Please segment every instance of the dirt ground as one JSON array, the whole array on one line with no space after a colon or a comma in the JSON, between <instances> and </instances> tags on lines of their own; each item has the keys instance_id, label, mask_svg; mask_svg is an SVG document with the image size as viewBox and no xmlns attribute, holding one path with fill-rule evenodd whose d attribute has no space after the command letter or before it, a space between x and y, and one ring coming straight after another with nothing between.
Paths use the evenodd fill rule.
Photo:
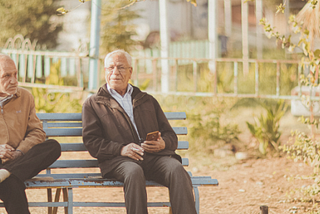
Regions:
<instances>
[{"instance_id":1,"label":"dirt ground","mask_svg":"<svg viewBox=\"0 0 320 214\"><path fill-rule=\"evenodd\" d=\"M201 168L195 165L190 165L187 169L192 171L194 175L208 175L219 180L219 186L213 187L200 187L200 214L207 214L219 213L224 214L256 214L260 213L260 205L267 205L269 208L269 213L307 213L311 205L307 203L297 202L291 202L286 194L291 188L303 186L307 182L300 180L293 182L288 182L285 176L310 173L312 169L301 163L296 163L285 158L258 159L254 159L238 162L232 156L221 159L212 158L212 162L207 159L206 161L211 163L206 165L204 160ZM94 188L92 189L74 189L74 201L123 201L123 192L121 188ZM125 208L81 208L74 208L74 214L88 214L117 213L125 214ZM168 200L168 191L164 188L154 188L148 188L148 195L149 201L155 201ZM27 190L29 201L46 201L46 190ZM168 213L168 208L149 208L149 214L157 214ZM47 208L30 208L31 213L46 213ZM58 213L64 213L62 208L59 208ZM5 213L4 209L0 208L0 213ZM199 161L190 159L190 163ZM217 168L212 170L213 167Z\"/></svg>"}]
</instances>

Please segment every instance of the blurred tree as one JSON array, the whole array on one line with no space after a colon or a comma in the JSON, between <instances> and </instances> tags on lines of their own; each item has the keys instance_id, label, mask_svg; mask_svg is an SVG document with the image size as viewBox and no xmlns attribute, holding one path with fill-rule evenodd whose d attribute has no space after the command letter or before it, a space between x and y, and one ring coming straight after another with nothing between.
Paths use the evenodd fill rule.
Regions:
<instances>
[{"instance_id":1,"label":"blurred tree","mask_svg":"<svg viewBox=\"0 0 320 214\"><path fill-rule=\"evenodd\" d=\"M28 38L32 41L37 40L37 44L41 45L45 45L48 49L53 48L57 46L57 38L58 34L62 29L62 24L57 22L56 9L56 5L54 4L55 0L30 0L26 1L20 0L0 0L0 27L1 31L0 38L0 47L4 45L8 38L13 37L18 34L22 34L26 38Z\"/></svg>"},{"instance_id":2,"label":"blurred tree","mask_svg":"<svg viewBox=\"0 0 320 214\"><path fill-rule=\"evenodd\" d=\"M129 52L135 49L135 46L139 44L139 42L132 39L132 37L136 35L136 25L133 23L134 19L139 18L138 11L134 11L131 7L123 7L123 1L114 0L104 1L106 2L102 5L101 14L101 36L100 51L102 55L106 53L110 52L116 49L122 49Z\"/></svg>"}]
</instances>

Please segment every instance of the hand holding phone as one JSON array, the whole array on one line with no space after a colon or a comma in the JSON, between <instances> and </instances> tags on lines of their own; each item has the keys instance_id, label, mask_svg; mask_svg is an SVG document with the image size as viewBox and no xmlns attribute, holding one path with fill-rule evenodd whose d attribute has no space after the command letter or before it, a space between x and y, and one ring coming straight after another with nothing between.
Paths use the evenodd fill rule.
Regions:
<instances>
[{"instance_id":1,"label":"hand holding phone","mask_svg":"<svg viewBox=\"0 0 320 214\"><path fill-rule=\"evenodd\" d=\"M147 134L146 141L144 141L141 145L141 146L144 150L145 151L151 153L155 153L160 151L164 149L165 149L165 143L161 136L161 134L159 131L155 131Z\"/></svg>"},{"instance_id":2,"label":"hand holding phone","mask_svg":"<svg viewBox=\"0 0 320 214\"><path fill-rule=\"evenodd\" d=\"M157 140L159 136L159 131L156 131L148 133L146 137L146 141L157 141Z\"/></svg>"}]
</instances>

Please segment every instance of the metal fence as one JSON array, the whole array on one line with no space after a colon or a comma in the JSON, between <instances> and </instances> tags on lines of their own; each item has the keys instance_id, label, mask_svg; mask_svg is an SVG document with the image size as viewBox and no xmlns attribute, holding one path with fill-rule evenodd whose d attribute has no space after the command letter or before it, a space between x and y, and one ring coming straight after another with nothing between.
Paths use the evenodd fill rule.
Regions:
<instances>
[{"instance_id":1,"label":"metal fence","mask_svg":"<svg viewBox=\"0 0 320 214\"><path fill-rule=\"evenodd\" d=\"M229 59L223 58L214 60L203 58L171 58L149 57L133 57L133 73L132 80L135 85L141 86L147 81L149 81L145 90L151 93L161 93L161 60L165 59L170 62L170 89L168 94L184 95L191 96L210 96L233 97L250 97L263 98L286 99L296 99L291 94L285 93L281 93L281 76L289 69L282 69L291 67L291 72L297 80L301 71L301 67L299 61L285 60L257 60L253 59L248 61L250 69L248 74L244 74L242 70L243 59ZM30 87L36 87L66 90L73 90L77 91L86 90L86 85L88 81L89 63L88 65L89 58L86 53L53 52L7 49L2 49L3 53L10 55L17 65L18 71L18 78L21 86ZM59 63L59 78L73 78L73 85L58 86L45 84L46 78L50 78L51 68L55 63ZM274 89L274 93L265 94L261 88L264 83L266 74L265 69L267 66L273 71L269 73L268 80L272 79ZM222 75L230 75L229 82L232 80L232 93L218 88L223 82ZM99 61L100 74L98 80L98 85L104 83L103 60L102 57ZM240 89L244 87L254 84L254 89L249 93ZM210 86L208 90L202 90L201 85L204 81L209 81ZM215 67L216 72L210 72L210 64ZM291 81L295 84L291 89L299 85L299 81ZM201 76L205 72L210 78ZM188 77L183 79L183 75ZM183 83L188 85L183 87Z\"/></svg>"},{"instance_id":2,"label":"metal fence","mask_svg":"<svg viewBox=\"0 0 320 214\"><path fill-rule=\"evenodd\" d=\"M242 97L284 99L298 99L302 94L301 90L292 91L295 87L301 88L299 81L299 76L302 71L302 67L299 61L291 60L261 60L253 59L246 61L239 59L231 59L223 58L212 60L207 58L173 57L168 58L136 56L133 59L133 71L132 80L134 84L153 94L163 94L161 90L161 60L168 60L170 66L169 77L169 84L170 88L168 94L191 96L197 96ZM17 65L18 71L18 78L20 86L29 87L47 88L51 90L64 92L81 91L87 91L87 87L89 76L89 61L88 52L86 49L73 52L61 52L39 51L35 50L35 44L31 44L30 40L25 40L18 36L7 43L1 52L10 55ZM67 80L64 85L59 85L47 84L51 77L53 66L58 66L58 73L60 79ZM97 85L104 84L103 57L99 59L99 75ZM249 63L249 68L247 73L243 72L243 63ZM215 72L211 72L213 67Z\"/></svg>"}]
</instances>

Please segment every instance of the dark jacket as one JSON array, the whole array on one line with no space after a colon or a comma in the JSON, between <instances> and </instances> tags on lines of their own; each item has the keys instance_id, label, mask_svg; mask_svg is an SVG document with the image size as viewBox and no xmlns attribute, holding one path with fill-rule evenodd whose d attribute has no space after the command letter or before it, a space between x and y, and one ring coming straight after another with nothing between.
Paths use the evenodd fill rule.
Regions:
<instances>
[{"instance_id":1,"label":"dark jacket","mask_svg":"<svg viewBox=\"0 0 320 214\"><path fill-rule=\"evenodd\" d=\"M120 155L122 147L133 142L140 145L139 138L129 117L119 104L108 92L106 85L103 85L96 94L89 97L83 105L82 113L83 129L83 141L87 149L92 156L98 159L103 176L115 167L114 164L121 160L130 159ZM155 98L148 94L140 91L137 87L133 86L132 98L134 119L140 136L144 140L148 132L160 131L162 137L165 142L165 149L152 155L171 155L181 161L181 158L175 152L178 142L177 137L164 114L159 104Z\"/></svg>"}]
</instances>

